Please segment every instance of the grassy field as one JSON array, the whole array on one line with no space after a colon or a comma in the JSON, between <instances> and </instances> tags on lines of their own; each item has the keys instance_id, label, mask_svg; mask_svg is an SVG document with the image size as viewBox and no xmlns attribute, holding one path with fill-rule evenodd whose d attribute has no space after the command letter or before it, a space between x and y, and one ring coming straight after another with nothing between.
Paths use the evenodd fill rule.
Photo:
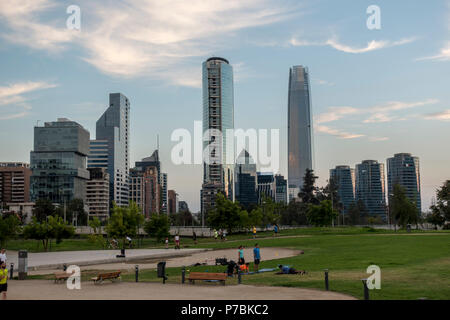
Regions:
<instances>
[{"instance_id":1,"label":"grassy field","mask_svg":"<svg viewBox=\"0 0 450 320\"><path fill-rule=\"evenodd\" d=\"M324 289L324 274L323 269L329 269L330 290L349 294L358 298L363 298L363 288L361 280L367 277L366 268L373 264L378 265L381 269L382 278L380 290L370 290L370 299L416 299L420 298L435 299L450 299L450 233L441 233L422 234L418 233L406 234L362 234L332 235L318 235L311 234L302 236L271 239L258 239L264 261L264 247L279 247L299 249L304 250L304 254L295 257L262 262L261 268L273 268L280 264L287 264L296 268L307 270L308 274L304 276L294 275L276 275L272 272L243 276L242 281L245 284L295 287ZM216 266L188 267L188 271L196 271L223 272L226 267ZM181 268L168 268L169 282L181 282ZM140 272L140 281L158 281L154 269ZM222 248L236 248L236 243L225 242L206 245L201 247ZM245 246L254 246L255 239L239 241ZM124 275L124 281L134 281L134 274ZM231 279L229 284L236 283L236 279Z\"/></svg>"},{"instance_id":2,"label":"grassy field","mask_svg":"<svg viewBox=\"0 0 450 320\"><path fill-rule=\"evenodd\" d=\"M242 234L230 236L227 241L222 242L211 239L203 239L196 245L188 238L182 239L182 246L220 249L225 248L236 248L240 244L251 248L256 242L260 243L262 258L261 268L273 268L280 264L285 264L308 271L308 275L276 275L272 272L242 276L242 283L246 284L324 289L324 269L329 269L330 290L349 294L358 298L363 298L363 286L361 280L367 277L366 268L373 263L381 268L381 290L370 290L370 299L450 299L450 232L413 231L412 233L377 230L366 228L310 228L283 231L280 237L273 238L271 232L259 233L257 240L252 239L251 235ZM268 247L290 248L303 250L305 254L294 257L268 261L264 261L264 249ZM67 240L53 250L98 249L88 245L86 239L80 240ZM225 272L226 266L199 266L197 267L187 267L188 271ZM181 283L181 268L167 268L168 282ZM156 270L142 270L140 274L140 281L162 281L156 277ZM145 239L142 247L157 247L162 246L151 239ZM123 281L134 281L134 273L123 275ZM237 279L231 279L227 282L231 285L237 283ZM83 278L88 279L93 273L84 273ZM17 243L18 247L31 242ZM245 257L250 262L253 257Z\"/></svg>"},{"instance_id":3,"label":"grassy field","mask_svg":"<svg viewBox=\"0 0 450 320\"><path fill-rule=\"evenodd\" d=\"M342 227L337 227L333 228L301 228L297 229L283 230L280 235L283 237L287 236L310 235L347 235L370 234L400 234L407 233L403 230L399 231L387 230L383 230L368 228ZM105 249L100 244L89 241L86 235L77 238L65 239L58 245L53 239L50 244L48 251L62 251L85 250L100 250ZM9 250L26 250L29 252L45 252L41 241L29 239L14 239L8 241L5 246ZM163 242L157 242L156 239L145 237L138 243L136 239L132 240L134 248L157 248L164 247ZM240 233L227 237L228 243L247 239L252 237L250 233ZM201 247L209 245L216 246L216 241L211 238L199 238L196 247ZM194 243L190 237L182 237L181 241L183 248L194 247ZM272 237L273 231L267 231L265 232L258 232L258 238ZM412 230L412 233L429 233L430 231ZM447 231L432 231L434 233L444 233ZM171 247L173 244L173 236L170 240Z\"/></svg>"}]
</instances>

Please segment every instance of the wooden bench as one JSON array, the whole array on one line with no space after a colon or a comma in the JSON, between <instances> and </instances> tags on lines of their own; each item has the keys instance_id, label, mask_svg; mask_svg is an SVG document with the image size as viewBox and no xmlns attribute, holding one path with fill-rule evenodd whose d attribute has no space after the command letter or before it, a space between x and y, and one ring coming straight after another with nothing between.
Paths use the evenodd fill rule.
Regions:
<instances>
[{"instance_id":1,"label":"wooden bench","mask_svg":"<svg viewBox=\"0 0 450 320\"><path fill-rule=\"evenodd\" d=\"M71 274L64 272L56 272L58 273L54 273L55 278L54 281L55 283L66 281L71 275Z\"/></svg>"},{"instance_id":2,"label":"wooden bench","mask_svg":"<svg viewBox=\"0 0 450 320\"><path fill-rule=\"evenodd\" d=\"M188 280L190 281L188 282L195 284L195 280L210 280L219 281L224 285L227 278L227 274L225 273L220 273L200 272L190 272Z\"/></svg>"},{"instance_id":3,"label":"wooden bench","mask_svg":"<svg viewBox=\"0 0 450 320\"><path fill-rule=\"evenodd\" d=\"M114 272L100 273L95 277L91 278L92 282L93 280L95 285L97 283L101 283L105 280L112 280L110 281L114 282L114 280L120 279L121 271L118 271Z\"/></svg>"}]
</instances>

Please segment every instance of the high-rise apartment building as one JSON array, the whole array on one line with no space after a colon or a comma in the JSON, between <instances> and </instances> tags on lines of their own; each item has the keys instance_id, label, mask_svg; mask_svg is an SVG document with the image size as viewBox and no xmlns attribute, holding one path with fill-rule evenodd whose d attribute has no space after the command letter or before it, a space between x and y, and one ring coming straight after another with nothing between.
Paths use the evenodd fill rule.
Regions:
<instances>
[{"instance_id":1,"label":"high-rise apartment building","mask_svg":"<svg viewBox=\"0 0 450 320\"><path fill-rule=\"evenodd\" d=\"M388 191L389 199L393 192L394 184L398 184L403 187L408 198L415 203L419 214L421 211L421 192L420 177L419 158L413 156L409 153L399 153L387 159L387 169Z\"/></svg>"},{"instance_id":2,"label":"high-rise apartment building","mask_svg":"<svg viewBox=\"0 0 450 320\"><path fill-rule=\"evenodd\" d=\"M160 177L159 170L160 166L158 157L157 156L157 151L154 152L151 157L148 157L136 162L135 167L130 170L130 178L129 182L130 186L130 195L129 193L130 200L134 201L142 209L142 213L147 217L150 217L154 213L160 213L162 201L161 196L162 188L160 184Z\"/></svg>"},{"instance_id":3,"label":"high-rise apartment building","mask_svg":"<svg viewBox=\"0 0 450 320\"><path fill-rule=\"evenodd\" d=\"M178 194L177 194L175 190L168 190L168 213L170 214L174 214L178 212L179 204Z\"/></svg>"},{"instance_id":4,"label":"high-rise apartment building","mask_svg":"<svg viewBox=\"0 0 450 320\"><path fill-rule=\"evenodd\" d=\"M110 199L115 202L118 206L123 206L128 205L129 189L129 147L130 125L130 103L128 98L120 93L111 93L109 96L109 106L100 118L96 121L96 140L103 148L105 140L107 143L107 168L110 178ZM94 161L105 160L97 158L106 154L92 154L93 158L90 161L90 167L94 167ZM94 145L95 143L91 145L91 152ZM103 164L105 162L97 162Z\"/></svg>"},{"instance_id":5,"label":"high-rise apartment building","mask_svg":"<svg viewBox=\"0 0 450 320\"><path fill-rule=\"evenodd\" d=\"M339 199L339 201L342 205L342 213L347 214L351 204L355 202L355 173L353 169L345 165L341 166L337 166L333 169L330 170L330 182L332 179L337 187L337 192Z\"/></svg>"},{"instance_id":6,"label":"high-rise apartment building","mask_svg":"<svg viewBox=\"0 0 450 320\"><path fill-rule=\"evenodd\" d=\"M89 152L89 132L76 122L61 117L57 122L46 122L42 128L38 126L34 127L34 149L30 154L30 165L32 172L30 185L31 191L31 199L33 202L39 199L48 199L54 203L62 204L76 198L81 199L86 203L86 183L89 179L89 173L87 169L87 156Z\"/></svg>"},{"instance_id":7,"label":"high-rise apartment building","mask_svg":"<svg viewBox=\"0 0 450 320\"><path fill-rule=\"evenodd\" d=\"M162 202L161 211L162 213L166 213L168 212L167 195L167 184L168 182L167 173L162 173L161 176L161 196Z\"/></svg>"},{"instance_id":8,"label":"high-rise apartment building","mask_svg":"<svg viewBox=\"0 0 450 320\"><path fill-rule=\"evenodd\" d=\"M30 198L30 180L31 172L29 164L20 162L0 162L0 208L8 203L22 203L29 202Z\"/></svg>"},{"instance_id":9,"label":"high-rise apartment building","mask_svg":"<svg viewBox=\"0 0 450 320\"><path fill-rule=\"evenodd\" d=\"M288 104L288 182L290 194L297 194L303 185L303 179L307 169L313 169L313 140L312 119L310 89L309 74L308 69L302 66L294 66L290 68L289 79Z\"/></svg>"},{"instance_id":10,"label":"high-rise apartment building","mask_svg":"<svg viewBox=\"0 0 450 320\"><path fill-rule=\"evenodd\" d=\"M386 217L386 208L385 185L385 174L384 165L375 160L364 160L361 164L357 164L355 169L356 183L356 201L361 200L364 204L368 213L371 215L377 215L385 219Z\"/></svg>"},{"instance_id":11,"label":"high-rise apartment building","mask_svg":"<svg viewBox=\"0 0 450 320\"><path fill-rule=\"evenodd\" d=\"M228 199L233 200L234 196L233 168L234 162L234 146L233 141L234 137L226 137L227 129L234 129L234 104L233 81L233 68L225 58L213 57L208 59L203 63L202 74L203 110L203 133L209 132L209 141L204 141L203 150L209 145L215 144L209 153L208 161L204 163L204 172L202 189L206 190L201 192L202 210L209 210L215 203L215 195L219 191L223 192ZM215 191L211 188L218 188Z\"/></svg>"},{"instance_id":12,"label":"high-rise apartment building","mask_svg":"<svg viewBox=\"0 0 450 320\"><path fill-rule=\"evenodd\" d=\"M110 190L109 185L110 180L109 175L106 168L88 168L90 175L90 179L86 183L86 204L88 208L88 218L96 217L103 221L107 220L109 217L110 202L109 191Z\"/></svg>"}]
</instances>

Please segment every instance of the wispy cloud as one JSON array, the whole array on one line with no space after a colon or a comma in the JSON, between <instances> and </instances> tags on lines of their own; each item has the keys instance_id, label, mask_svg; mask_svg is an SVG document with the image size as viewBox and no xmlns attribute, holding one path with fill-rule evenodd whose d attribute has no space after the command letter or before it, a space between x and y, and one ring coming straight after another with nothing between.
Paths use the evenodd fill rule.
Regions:
<instances>
[{"instance_id":1,"label":"wispy cloud","mask_svg":"<svg viewBox=\"0 0 450 320\"><path fill-rule=\"evenodd\" d=\"M314 121L317 131L339 137L345 139L364 137L364 134L356 133L350 133L326 126L324 124L337 121L350 116L368 116L361 122L367 124L405 120L405 118L394 113L398 111L435 104L439 101L436 99L427 99L422 101L410 102L393 101L380 105L364 108L357 108L349 106L335 107L329 107L326 112L320 114L314 117ZM390 139L387 137L369 137L369 141L384 141ZM435 116L445 117L447 115L442 115L436 114Z\"/></svg>"},{"instance_id":2,"label":"wispy cloud","mask_svg":"<svg viewBox=\"0 0 450 320\"><path fill-rule=\"evenodd\" d=\"M154 0L124 0L119 3L111 0L97 2L81 0L78 4L83 12L89 12L89 19L82 19L81 31L66 30L64 24L53 21L42 22L44 14L50 9L62 6L55 0L19 0L14 6L4 3L0 5L0 16L4 18L10 32L7 39L33 48L54 51L64 49L67 43L72 42L84 49L83 59L105 74L121 77L133 77L146 75L159 80L165 80L177 85L199 87L200 67L194 70L186 63L221 51L230 47L231 39L235 38L237 32L246 28L259 27L288 19L297 8L287 2L277 2L266 0L231 0L227 1L213 0L170 0L166 1Z\"/></svg>"},{"instance_id":3,"label":"wispy cloud","mask_svg":"<svg viewBox=\"0 0 450 320\"><path fill-rule=\"evenodd\" d=\"M315 41L311 41L300 39L295 38L297 37L293 37L289 40L289 44L293 46L329 46L337 50L342 52L356 54L365 53L385 48L403 45L415 41L416 37L406 38L397 41L381 40L373 40L367 43L367 45L363 47L353 47L342 43L335 37L321 42Z\"/></svg>"},{"instance_id":4,"label":"wispy cloud","mask_svg":"<svg viewBox=\"0 0 450 320\"><path fill-rule=\"evenodd\" d=\"M34 91L46 89L56 87L56 84L49 83L41 81L42 82L22 82L8 85L4 86L0 86L0 104L2 116L1 115L0 120L4 120L18 118L23 117L29 114L28 111L31 110L31 106L29 105L28 100L24 95ZM17 109L21 109L21 111L17 113Z\"/></svg>"},{"instance_id":5,"label":"wispy cloud","mask_svg":"<svg viewBox=\"0 0 450 320\"><path fill-rule=\"evenodd\" d=\"M327 134L335 136L341 139L353 139L362 137L366 136L363 134L349 133L341 130L322 125L315 125L315 131L318 132Z\"/></svg>"},{"instance_id":6,"label":"wispy cloud","mask_svg":"<svg viewBox=\"0 0 450 320\"><path fill-rule=\"evenodd\" d=\"M450 121L450 109L446 110L441 112L433 113L425 115L425 119L432 120L449 121Z\"/></svg>"}]
</instances>

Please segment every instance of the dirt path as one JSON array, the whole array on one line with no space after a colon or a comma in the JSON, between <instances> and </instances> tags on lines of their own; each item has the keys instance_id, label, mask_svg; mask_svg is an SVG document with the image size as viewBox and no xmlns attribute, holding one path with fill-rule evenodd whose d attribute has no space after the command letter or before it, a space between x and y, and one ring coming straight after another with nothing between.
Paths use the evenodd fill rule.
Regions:
<instances>
[{"instance_id":1,"label":"dirt path","mask_svg":"<svg viewBox=\"0 0 450 320\"><path fill-rule=\"evenodd\" d=\"M88 282L81 282L81 290L68 290L65 284L55 284L51 281L45 280L30 280L20 281L9 281L8 292L8 300L15 300L19 299L28 300L98 300L102 299L111 300L117 299L122 300L136 299L141 300L181 300L185 299L200 300L302 300L354 300L355 298L339 293L322 291L311 289L241 285L229 285L223 286L214 284L210 285L182 285L174 284L118 282L114 283L106 282L100 285L95 285Z\"/></svg>"}]
</instances>

